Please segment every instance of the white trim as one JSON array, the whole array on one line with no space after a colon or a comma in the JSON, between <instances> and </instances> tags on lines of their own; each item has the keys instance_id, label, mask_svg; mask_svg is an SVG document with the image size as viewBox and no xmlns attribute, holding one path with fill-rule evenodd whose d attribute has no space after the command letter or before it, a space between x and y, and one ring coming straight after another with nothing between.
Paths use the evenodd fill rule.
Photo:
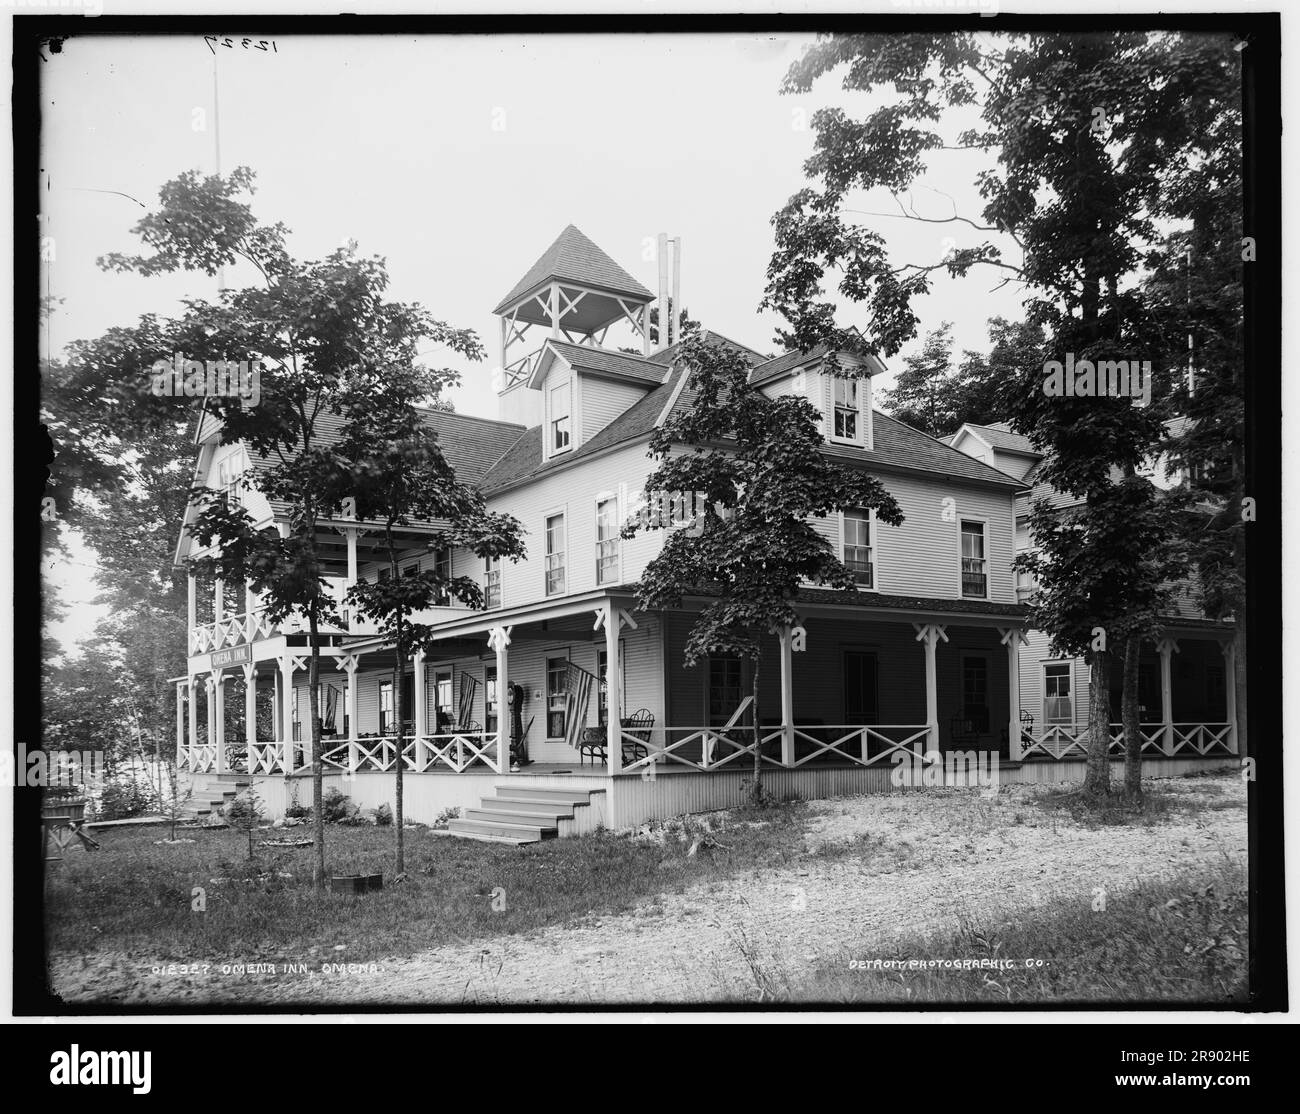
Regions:
<instances>
[{"instance_id":1,"label":"white trim","mask_svg":"<svg viewBox=\"0 0 1300 1114\"><path fill-rule=\"evenodd\" d=\"M571 594L572 555L570 551L568 523L568 502L562 504L558 504L542 512L543 526L543 562L542 566L543 586L542 599L559 598ZM563 547L561 551L564 557L564 586L562 592L548 592L548 571L546 567L546 559L549 555L546 548L549 540L548 519L557 516L563 517Z\"/></svg>"},{"instance_id":2,"label":"white trim","mask_svg":"<svg viewBox=\"0 0 1300 1114\"><path fill-rule=\"evenodd\" d=\"M880 593L880 570L878 536L879 530L874 508L854 508L867 510L867 515L869 548L872 556L872 584L869 586L858 583L857 587L859 592ZM846 533L845 528L845 510L841 509L837 512L838 524L838 557L841 563L845 562Z\"/></svg>"},{"instance_id":3,"label":"white trim","mask_svg":"<svg viewBox=\"0 0 1300 1114\"><path fill-rule=\"evenodd\" d=\"M593 531L594 580L597 588L604 588L621 583L623 567L623 540L620 531L621 516L624 511L619 492L603 492L597 493L592 499ZM600 575L600 543L599 528L601 503L614 502L614 535L616 562L614 578L607 583L602 581Z\"/></svg>"},{"instance_id":4,"label":"white trim","mask_svg":"<svg viewBox=\"0 0 1300 1114\"><path fill-rule=\"evenodd\" d=\"M993 601L993 583L990 541L990 523L988 517L977 514L964 514L959 512L957 516L957 526L956 599L963 599ZM967 522L980 524L982 526L985 575L985 593L981 596L964 594L961 563L963 558L962 547L962 525Z\"/></svg>"},{"instance_id":5,"label":"white trim","mask_svg":"<svg viewBox=\"0 0 1300 1114\"><path fill-rule=\"evenodd\" d=\"M574 376L570 375L563 383L550 383L549 378L543 386L543 460L548 460L571 453L576 447L577 437L573 386ZM553 424L557 419L552 410L553 393L564 389L568 391L568 402L569 440L566 446L558 450L554 448L554 433Z\"/></svg>"},{"instance_id":6,"label":"white trim","mask_svg":"<svg viewBox=\"0 0 1300 1114\"><path fill-rule=\"evenodd\" d=\"M1068 667L1066 675L1070 685L1070 719L1067 725L1073 727L1078 725L1078 703L1077 694L1078 688L1075 665L1077 658L1045 658L1039 660L1039 711L1041 718L1037 725L1040 730L1050 726L1067 726L1065 720L1058 723L1049 722L1046 713L1046 668L1051 665ZM1019 710L1014 710L1015 714L1019 715Z\"/></svg>"}]
</instances>

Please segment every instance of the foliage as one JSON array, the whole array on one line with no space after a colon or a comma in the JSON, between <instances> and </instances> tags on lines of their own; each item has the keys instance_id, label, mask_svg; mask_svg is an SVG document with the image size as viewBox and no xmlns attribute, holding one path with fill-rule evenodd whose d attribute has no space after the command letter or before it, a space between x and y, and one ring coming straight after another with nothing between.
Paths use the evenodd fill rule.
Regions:
<instances>
[{"instance_id":1,"label":"foliage","mask_svg":"<svg viewBox=\"0 0 1300 1114\"><path fill-rule=\"evenodd\" d=\"M346 820L355 814L356 808L351 797L332 787L324 794L321 812L325 822L336 823Z\"/></svg>"},{"instance_id":2,"label":"foliage","mask_svg":"<svg viewBox=\"0 0 1300 1114\"><path fill-rule=\"evenodd\" d=\"M644 485L649 499L661 492L696 492L704 495L704 520L690 529L671 529L658 555L646 566L637 591L641 609L677 608L687 592L701 591L711 597L693 623L684 651L688 666L711 654L731 654L753 661L754 791L761 794L758 736L758 669L763 635L800 622L795 602L801 583L812 582L856 593L856 583L812 520L847 507L873 508L878 521L898 525L903 519L896 502L872 475L823 454L818 413L806 399L790 395L771 398L748 384L749 364L736 349L688 336L678 352L693 390L693 405L668 418L652 435L648 453L659 463ZM633 519L622 529L625 538L648 526ZM685 444L691 452L675 452Z\"/></svg>"},{"instance_id":3,"label":"foliage","mask_svg":"<svg viewBox=\"0 0 1300 1114\"><path fill-rule=\"evenodd\" d=\"M126 819L149 814L158 804L156 789L146 780L133 777L118 776L106 782L95 805L94 814L97 820L109 820Z\"/></svg>"},{"instance_id":4,"label":"foliage","mask_svg":"<svg viewBox=\"0 0 1300 1114\"><path fill-rule=\"evenodd\" d=\"M1096 714L1090 721L1088 791L1095 798L1109 792L1109 727L1103 714L1110 649L1093 641L1098 627L1112 646L1158 630L1159 595L1176 572L1179 545L1164 532L1180 509L1157 496L1139 472L1163 442L1186 350L1155 325L1159 306L1139 282L1147 253L1163 249L1168 226L1159 219L1189 206L1198 187L1222 181L1213 169L1202 180L1187 168L1226 161L1240 107L1240 59L1227 34L1111 32L1083 35L1052 30L985 36L972 32L828 37L809 49L787 76L786 91L805 93L825 74L842 72L846 89L896 94L861 121L834 107L814 114L815 150L804 169L817 186L800 190L772 220L777 234L764 303L790 322L780 338L806 351L821 342L847 347L858 333L864 346L889 356L916 333L915 299L927 293L935 270L959 278L989 268L1024 285L1027 328L1042 330L1046 359L1150 360L1156 373L1151 406L1137 407L1124 398L1046 396L1041 364L1011 365L998 380L995 398L1007 420L1048 454L1034 478L1087 502L1057 525L1036 514L1046 552L1067 562L1031 617L1061 646L1087 644ZM848 221L847 196L858 189L888 192L909 219L964 225L988 237L933 264L895 263L879 233ZM986 204L978 219L958 214L935 219L908 209L899 198L953 146L983 152L989 161L974 180ZM824 288L838 274L838 297L869 312L848 328L837 323L837 301ZM979 116L979 127L944 136L937 125L951 114ZM1153 555L1138 538L1162 543Z\"/></svg>"},{"instance_id":5,"label":"foliage","mask_svg":"<svg viewBox=\"0 0 1300 1114\"><path fill-rule=\"evenodd\" d=\"M383 802L374 810L375 814L375 825L381 827L387 827L392 825L394 821L394 816L392 808L387 802Z\"/></svg>"}]
</instances>

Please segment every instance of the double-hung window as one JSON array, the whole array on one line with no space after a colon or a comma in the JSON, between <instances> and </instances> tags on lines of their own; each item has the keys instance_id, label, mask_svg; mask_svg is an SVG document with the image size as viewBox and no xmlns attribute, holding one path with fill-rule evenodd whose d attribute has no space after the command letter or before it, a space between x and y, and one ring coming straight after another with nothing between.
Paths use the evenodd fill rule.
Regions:
<instances>
[{"instance_id":1,"label":"double-hung window","mask_svg":"<svg viewBox=\"0 0 1300 1114\"><path fill-rule=\"evenodd\" d=\"M551 453L558 453L568 450L571 443L570 384L566 382L550 389L550 411Z\"/></svg>"},{"instance_id":2,"label":"double-hung window","mask_svg":"<svg viewBox=\"0 0 1300 1114\"><path fill-rule=\"evenodd\" d=\"M844 545L843 562L859 585L870 588L874 586L874 561L871 540L871 517L869 509L855 508L844 511Z\"/></svg>"},{"instance_id":3,"label":"double-hung window","mask_svg":"<svg viewBox=\"0 0 1300 1114\"><path fill-rule=\"evenodd\" d=\"M856 441L860 440L859 380L841 376L837 376L832 380L833 402L833 437L840 440Z\"/></svg>"},{"instance_id":4,"label":"double-hung window","mask_svg":"<svg viewBox=\"0 0 1300 1114\"><path fill-rule=\"evenodd\" d=\"M565 590L565 554L566 544L565 518L563 513L547 517L545 533L545 590L547 595L563 594Z\"/></svg>"},{"instance_id":5,"label":"double-hung window","mask_svg":"<svg viewBox=\"0 0 1300 1114\"><path fill-rule=\"evenodd\" d=\"M596 549L597 583L602 585L616 583L619 577L619 540L618 505L616 497L599 501L596 508Z\"/></svg>"},{"instance_id":6,"label":"double-hung window","mask_svg":"<svg viewBox=\"0 0 1300 1114\"><path fill-rule=\"evenodd\" d=\"M1072 725L1074 721L1071 686L1071 662L1057 663L1044 663L1044 724Z\"/></svg>"},{"instance_id":7,"label":"double-hung window","mask_svg":"<svg viewBox=\"0 0 1300 1114\"><path fill-rule=\"evenodd\" d=\"M962 520L961 525L961 593L963 597L988 598L988 579L985 528L983 522Z\"/></svg>"},{"instance_id":8,"label":"double-hung window","mask_svg":"<svg viewBox=\"0 0 1300 1114\"><path fill-rule=\"evenodd\" d=\"M495 608L501 606L501 574L500 559L488 556L486 559L485 587L485 608Z\"/></svg>"}]
</instances>

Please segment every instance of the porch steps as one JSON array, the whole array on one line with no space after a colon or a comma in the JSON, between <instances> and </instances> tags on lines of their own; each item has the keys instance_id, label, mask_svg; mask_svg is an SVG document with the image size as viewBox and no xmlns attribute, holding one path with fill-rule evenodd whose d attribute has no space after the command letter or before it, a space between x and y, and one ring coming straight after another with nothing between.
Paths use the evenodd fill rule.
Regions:
<instances>
[{"instance_id":1,"label":"porch steps","mask_svg":"<svg viewBox=\"0 0 1300 1114\"><path fill-rule=\"evenodd\" d=\"M222 775L220 781L195 792L186 803L181 814L190 820L201 821L208 819L214 811L218 810L234 799L240 792L252 783L246 778L235 775Z\"/></svg>"},{"instance_id":2,"label":"porch steps","mask_svg":"<svg viewBox=\"0 0 1300 1114\"><path fill-rule=\"evenodd\" d=\"M459 837L520 844L538 842L559 837L560 821L573 821L577 809L590 806L592 793L584 790L536 788L515 784L496 786L496 796L481 798L480 807L466 810L465 817L449 821L448 834Z\"/></svg>"}]
</instances>

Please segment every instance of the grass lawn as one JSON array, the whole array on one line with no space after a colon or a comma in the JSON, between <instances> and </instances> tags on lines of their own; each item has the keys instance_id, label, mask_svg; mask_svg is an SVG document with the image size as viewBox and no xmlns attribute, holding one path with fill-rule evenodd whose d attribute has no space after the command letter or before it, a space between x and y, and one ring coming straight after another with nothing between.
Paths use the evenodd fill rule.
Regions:
<instances>
[{"instance_id":1,"label":"grass lawn","mask_svg":"<svg viewBox=\"0 0 1300 1114\"><path fill-rule=\"evenodd\" d=\"M384 873L385 890L359 896L314 893L311 884L312 849L262 849L250 861L244 831L192 829L179 833L195 843L158 844L167 831L155 827L98 830L102 852L73 853L49 868L46 905L50 952L80 954L109 951L182 963L248 958L292 962L334 958L358 961L411 954L437 945L561 924L591 913L618 913L647 898L754 869L769 869L811 859L803 840L807 806L796 801L745 814L671 821L662 844L601 833L579 839L551 840L519 848L438 836L423 828L406 831L406 883L393 885L394 829L330 825L327 829L327 868L333 874ZM257 839L311 834L308 828L256 833ZM192 910L193 888L204 890L206 910Z\"/></svg>"},{"instance_id":2,"label":"grass lawn","mask_svg":"<svg viewBox=\"0 0 1300 1114\"><path fill-rule=\"evenodd\" d=\"M759 982L776 1000L833 1003L954 1003L1010 1004L1110 1002L1244 1002L1246 993L1248 904L1246 872L1239 862L1183 873L1166 880L1140 883L1128 891L1109 895L1102 909L1096 898L1059 898L1021 918L964 924L954 933L863 944L856 952L821 962L808 978L791 982L779 972L756 972ZM875 969L874 960L915 961L1017 960L1014 970ZM1042 961L1042 965L1026 966L1025 960Z\"/></svg>"}]
</instances>

